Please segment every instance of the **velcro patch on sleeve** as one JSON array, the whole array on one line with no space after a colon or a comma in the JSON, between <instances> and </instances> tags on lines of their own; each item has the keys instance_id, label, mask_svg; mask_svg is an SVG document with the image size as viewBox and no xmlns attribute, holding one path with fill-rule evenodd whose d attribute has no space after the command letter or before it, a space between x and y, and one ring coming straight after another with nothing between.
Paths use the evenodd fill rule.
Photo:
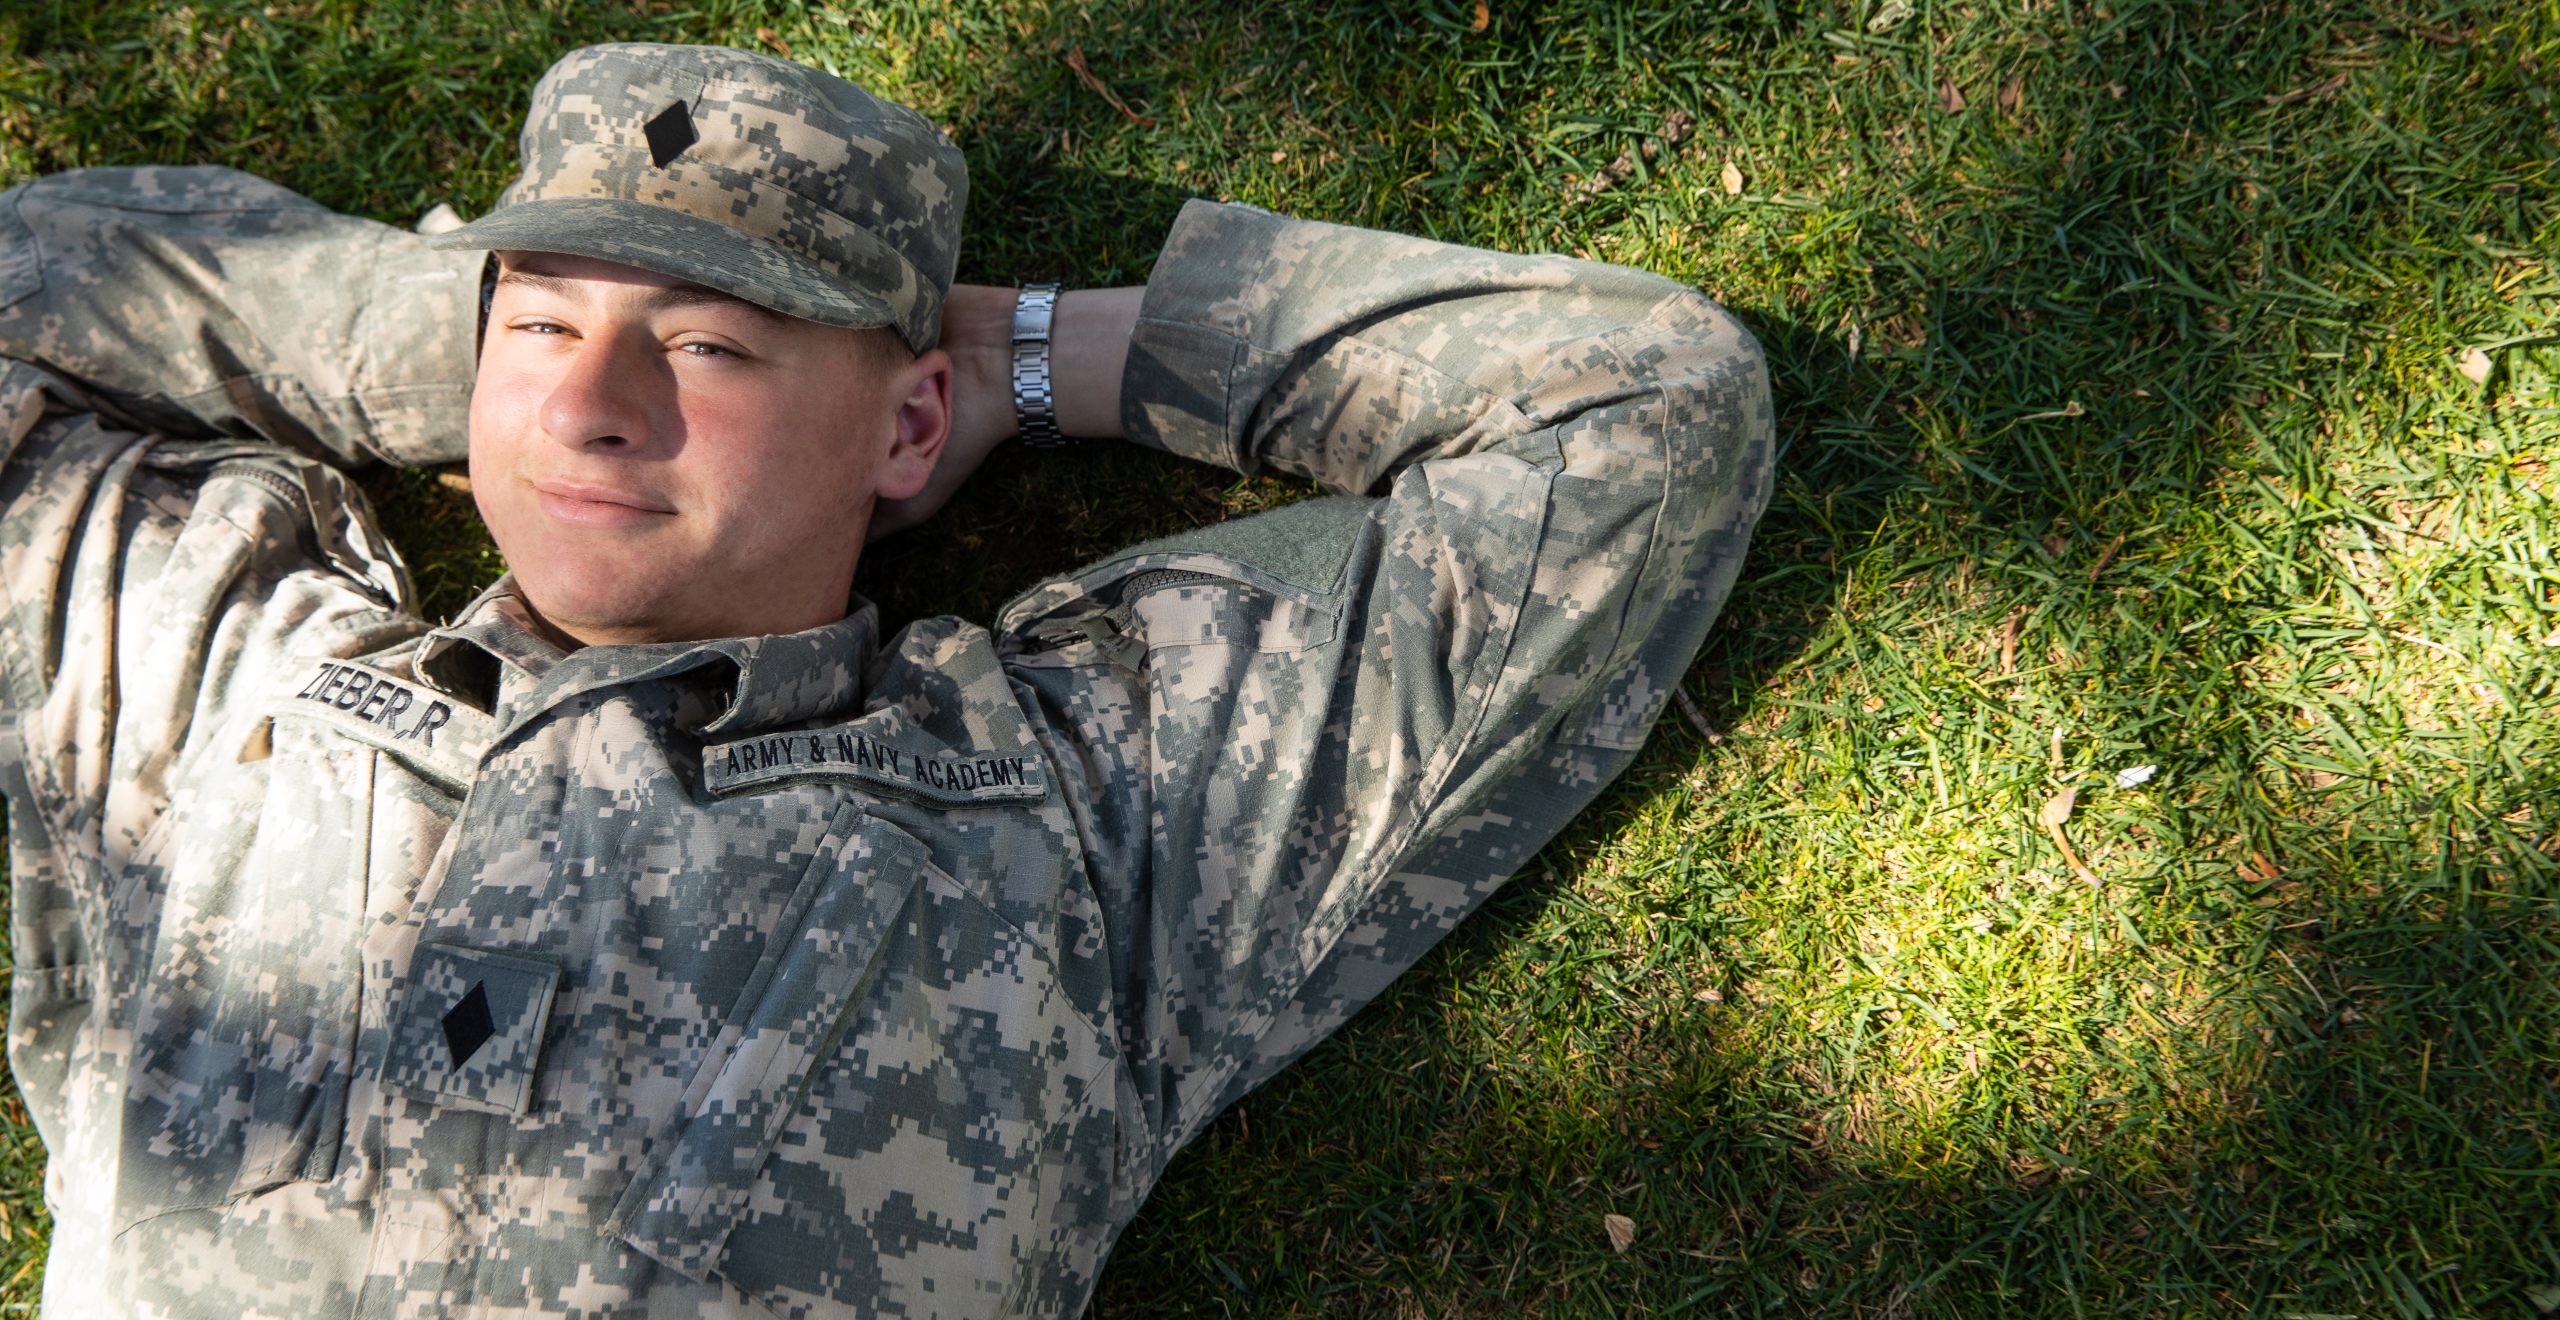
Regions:
<instances>
[{"instance_id":1,"label":"velcro patch on sleeve","mask_svg":"<svg viewBox=\"0 0 2560 1320\"><path fill-rule=\"evenodd\" d=\"M327 659L292 668L269 707L270 716L318 721L354 739L385 750L456 792L466 791L495 732L495 721L487 715L422 685L355 662Z\"/></svg>"},{"instance_id":2,"label":"velcro patch on sleeve","mask_svg":"<svg viewBox=\"0 0 2560 1320\"><path fill-rule=\"evenodd\" d=\"M996 801L1041 799L1047 795L1045 770L1036 754L973 755L945 750L928 751L884 739L860 725L760 735L704 748L704 786L716 796L784 781L836 777L865 781L886 791L932 803L967 805Z\"/></svg>"}]
</instances>

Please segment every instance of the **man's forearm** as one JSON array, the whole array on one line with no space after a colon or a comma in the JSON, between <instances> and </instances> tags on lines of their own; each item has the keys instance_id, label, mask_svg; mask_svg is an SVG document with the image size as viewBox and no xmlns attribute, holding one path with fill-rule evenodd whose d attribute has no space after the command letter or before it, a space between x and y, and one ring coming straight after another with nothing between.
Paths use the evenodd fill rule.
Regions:
<instances>
[{"instance_id":1,"label":"man's forearm","mask_svg":"<svg viewBox=\"0 0 2560 1320\"><path fill-rule=\"evenodd\" d=\"M1120 385L1144 290L1136 287L1066 291L1060 296L1052 325L1052 376L1057 420L1064 434L1082 439L1120 437ZM942 345L955 358L955 396L965 393L952 442L982 456L1016 431L1011 380L1011 319L1019 290L1011 287L955 285L946 305Z\"/></svg>"},{"instance_id":2,"label":"man's forearm","mask_svg":"<svg viewBox=\"0 0 2560 1320\"><path fill-rule=\"evenodd\" d=\"M1123 435L1120 410L1122 381L1144 294L1143 286L1073 291L1061 295L1052 338L1056 417L1061 430L1071 437L1117 439Z\"/></svg>"},{"instance_id":3,"label":"man's forearm","mask_svg":"<svg viewBox=\"0 0 2560 1320\"><path fill-rule=\"evenodd\" d=\"M430 251L416 234L329 211L278 185L233 171L204 166L79 170L0 192L0 352L77 382L130 420L180 438L253 434L337 459L429 463L463 458L473 369L473 335L482 253Z\"/></svg>"}]
</instances>

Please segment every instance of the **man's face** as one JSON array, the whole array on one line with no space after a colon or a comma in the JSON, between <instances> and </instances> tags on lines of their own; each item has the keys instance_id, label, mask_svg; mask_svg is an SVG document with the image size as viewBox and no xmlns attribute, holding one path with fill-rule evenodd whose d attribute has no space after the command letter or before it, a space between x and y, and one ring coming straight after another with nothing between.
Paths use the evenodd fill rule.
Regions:
<instances>
[{"instance_id":1,"label":"man's face","mask_svg":"<svg viewBox=\"0 0 2560 1320\"><path fill-rule=\"evenodd\" d=\"M553 254L505 253L481 353L470 415L470 474L477 507L530 605L555 630L582 644L688 640L795 631L841 618L875 497L906 498L924 487L948 427L950 366L944 354L883 353L860 333L787 317L678 280L599 260Z\"/></svg>"}]
</instances>

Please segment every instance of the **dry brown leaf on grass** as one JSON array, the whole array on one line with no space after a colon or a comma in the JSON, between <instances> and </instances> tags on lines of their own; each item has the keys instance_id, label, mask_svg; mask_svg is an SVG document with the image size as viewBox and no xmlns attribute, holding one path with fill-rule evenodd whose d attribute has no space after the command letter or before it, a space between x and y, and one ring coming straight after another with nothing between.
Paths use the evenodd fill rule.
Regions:
<instances>
[{"instance_id":1,"label":"dry brown leaf on grass","mask_svg":"<svg viewBox=\"0 0 2560 1320\"><path fill-rule=\"evenodd\" d=\"M1632 1218L1619 1214L1612 1213L1604 1216L1604 1225L1609 1242L1614 1252L1622 1255L1630 1249L1636 1234L1636 1226Z\"/></svg>"},{"instance_id":2,"label":"dry brown leaf on grass","mask_svg":"<svg viewBox=\"0 0 2560 1320\"><path fill-rule=\"evenodd\" d=\"M1154 128L1156 123L1152 118L1138 114L1113 93L1091 70L1079 46L1071 46L1065 58L1067 64L1081 82L1090 90L1100 95L1116 110L1132 123L1145 128Z\"/></svg>"},{"instance_id":3,"label":"dry brown leaf on grass","mask_svg":"<svg viewBox=\"0 0 2560 1320\"><path fill-rule=\"evenodd\" d=\"M2094 585L2102 573L2114 560L2126 541L2126 534L2117 534L2102 551L2089 573L2089 582Z\"/></svg>"},{"instance_id":4,"label":"dry brown leaf on grass","mask_svg":"<svg viewBox=\"0 0 2560 1320\"><path fill-rule=\"evenodd\" d=\"M2094 888L2102 883L2074 850L2062 828L2076 806L2076 788L2067 786L2046 801L2038 815L2039 823L2045 827L2056 846L2076 875Z\"/></svg>"},{"instance_id":5,"label":"dry brown leaf on grass","mask_svg":"<svg viewBox=\"0 0 2560 1320\"><path fill-rule=\"evenodd\" d=\"M1996 103L2001 112L2013 114L2018 111L2022 105L2024 75L2017 75L2002 84L1996 95Z\"/></svg>"},{"instance_id":6,"label":"dry brown leaf on grass","mask_svg":"<svg viewBox=\"0 0 2560 1320\"><path fill-rule=\"evenodd\" d=\"M786 59L791 57L792 47L771 27L758 27L755 32L758 38Z\"/></svg>"},{"instance_id":7,"label":"dry brown leaf on grass","mask_svg":"<svg viewBox=\"0 0 2560 1320\"><path fill-rule=\"evenodd\" d=\"M1724 163L1720 172L1720 181L1727 195L1740 195L1744 187L1744 178L1741 172L1733 162L1729 160Z\"/></svg>"},{"instance_id":8,"label":"dry brown leaf on grass","mask_svg":"<svg viewBox=\"0 0 2560 1320\"><path fill-rule=\"evenodd\" d=\"M1478 0L1474 8L1474 15L1472 23L1472 30L1478 32L1484 32L1489 26L1491 16L1488 4L1483 0Z\"/></svg>"},{"instance_id":9,"label":"dry brown leaf on grass","mask_svg":"<svg viewBox=\"0 0 2560 1320\"><path fill-rule=\"evenodd\" d=\"M1966 107L1966 98L1953 80L1944 81L1939 90L1940 102L1944 111L1951 114L1960 112Z\"/></svg>"}]
</instances>

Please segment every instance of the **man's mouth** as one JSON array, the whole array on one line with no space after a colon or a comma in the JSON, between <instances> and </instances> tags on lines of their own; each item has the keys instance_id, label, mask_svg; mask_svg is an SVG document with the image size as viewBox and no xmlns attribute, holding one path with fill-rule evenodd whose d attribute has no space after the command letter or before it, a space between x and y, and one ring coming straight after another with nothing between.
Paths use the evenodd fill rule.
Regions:
<instances>
[{"instance_id":1,"label":"man's mouth","mask_svg":"<svg viewBox=\"0 0 2560 1320\"><path fill-rule=\"evenodd\" d=\"M674 510L659 500L620 488L570 480L548 479L529 482L543 511L554 520L580 526L600 528L624 528L648 524L673 516Z\"/></svg>"}]
</instances>

